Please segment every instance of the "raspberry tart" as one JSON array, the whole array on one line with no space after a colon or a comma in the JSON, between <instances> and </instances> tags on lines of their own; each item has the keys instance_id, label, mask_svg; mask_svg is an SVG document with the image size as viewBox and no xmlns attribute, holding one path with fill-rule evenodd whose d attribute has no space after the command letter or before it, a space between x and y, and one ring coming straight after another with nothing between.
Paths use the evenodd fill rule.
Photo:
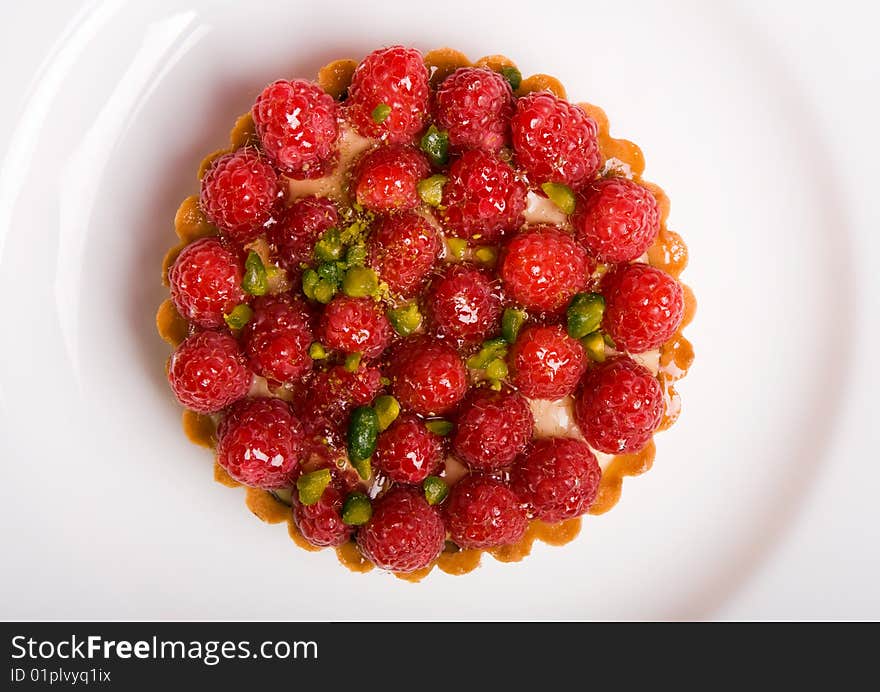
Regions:
<instances>
[{"instance_id":1,"label":"raspberry tart","mask_svg":"<svg viewBox=\"0 0 880 692\"><path fill-rule=\"evenodd\" d=\"M174 350L166 366L169 386L183 408L184 430L191 440L215 451L214 479L230 487L245 486L247 507L268 523L286 523L293 542L307 550L332 549L352 571L386 570L416 582L436 567L452 575L470 572L486 554L506 563L527 556L535 540L561 545L578 535L582 516L603 514L618 502L623 478L645 472L654 461L654 434L674 424L681 406L675 386L691 365L694 350L681 333L696 309L693 294L678 278L688 260L685 244L666 224L670 203L660 188L642 179L644 160L636 144L609 136L608 120L598 107L569 101L559 81L541 73L525 79L509 59L493 55L473 62L450 48L426 53L396 45L374 51L360 61L338 60L320 69L316 79L277 80L256 94L253 109L235 122L229 147L207 156L199 171L200 191L183 202L174 221L179 243L166 256L162 276L171 296L158 308L157 329Z\"/></svg>"}]
</instances>

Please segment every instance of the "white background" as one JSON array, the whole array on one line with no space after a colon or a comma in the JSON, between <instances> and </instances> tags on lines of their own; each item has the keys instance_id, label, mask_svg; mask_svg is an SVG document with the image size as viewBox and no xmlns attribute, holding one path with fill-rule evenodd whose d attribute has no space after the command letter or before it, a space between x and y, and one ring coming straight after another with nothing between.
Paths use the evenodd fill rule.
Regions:
<instances>
[{"instance_id":1,"label":"white background","mask_svg":"<svg viewBox=\"0 0 880 692\"><path fill-rule=\"evenodd\" d=\"M0 116L0 316L0 452L4 473L0 502L4 560L0 616L14 618L796 618L880 618L880 466L875 345L880 337L878 174L878 14L870 3L625 3L443 2L444 12L421 3L335 3L332 18L321 3L168 2L32 2L4 8L0 53L4 106ZM333 556L294 552L279 527L267 528L248 515L239 496L210 482L210 459L184 442L160 371L166 352L151 330L152 311L163 296L155 278L178 199L195 191L194 170L200 155L222 144L233 117L247 108L258 85L293 70L305 77L330 58L359 54L391 41L460 47L471 55L504 52L529 71L557 74L573 96L605 106L615 134L633 138L646 150L648 177L661 183L673 199L672 226L682 232L694 253L685 280L694 284L701 307L692 330L698 362L683 388L685 412L677 428L658 439L658 463L649 475L627 482L621 505L565 550L542 549L518 567L489 565L458 581L438 574L417 587L380 575L353 577L336 566Z\"/></svg>"}]
</instances>

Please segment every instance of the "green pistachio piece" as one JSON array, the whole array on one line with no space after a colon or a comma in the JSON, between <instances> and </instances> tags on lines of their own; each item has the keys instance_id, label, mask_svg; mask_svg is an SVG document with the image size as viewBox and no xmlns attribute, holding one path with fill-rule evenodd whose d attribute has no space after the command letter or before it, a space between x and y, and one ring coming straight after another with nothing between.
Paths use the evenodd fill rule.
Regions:
<instances>
[{"instance_id":1,"label":"green pistachio piece","mask_svg":"<svg viewBox=\"0 0 880 692\"><path fill-rule=\"evenodd\" d=\"M327 355L326 349L318 342L313 342L310 346L308 352L310 358L314 360L318 360L325 359Z\"/></svg>"},{"instance_id":2,"label":"green pistachio piece","mask_svg":"<svg viewBox=\"0 0 880 692\"><path fill-rule=\"evenodd\" d=\"M490 266L495 264L497 260L497 248L490 246L483 246L476 249L474 254L475 259L479 262Z\"/></svg>"},{"instance_id":3,"label":"green pistachio piece","mask_svg":"<svg viewBox=\"0 0 880 692\"><path fill-rule=\"evenodd\" d=\"M376 411L368 406L361 406L354 409L351 415L348 432L347 447L348 455L352 463L369 460L375 451L379 425L378 417Z\"/></svg>"},{"instance_id":4,"label":"green pistachio piece","mask_svg":"<svg viewBox=\"0 0 880 692\"><path fill-rule=\"evenodd\" d=\"M597 330L601 324L605 306L604 297L598 293L579 293L572 298L567 309L567 331L572 338L579 339Z\"/></svg>"},{"instance_id":5,"label":"green pistachio piece","mask_svg":"<svg viewBox=\"0 0 880 692\"><path fill-rule=\"evenodd\" d=\"M344 523L350 526L360 526L367 523L372 515L372 507L369 499L364 493L352 493L346 499L343 505L341 517Z\"/></svg>"},{"instance_id":6,"label":"green pistachio piece","mask_svg":"<svg viewBox=\"0 0 880 692\"><path fill-rule=\"evenodd\" d=\"M380 432L387 429L399 415L400 411L400 406L396 398L390 395L381 395L374 400L373 406L378 418L378 428Z\"/></svg>"},{"instance_id":7,"label":"green pistachio piece","mask_svg":"<svg viewBox=\"0 0 880 692\"><path fill-rule=\"evenodd\" d=\"M502 336L507 343L512 344L516 341L519 332L528 317L527 313L523 310L512 308L506 308L503 313L502 318Z\"/></svg>"},{"instance_id":8,"label":"green pistachio piece","mask_svg":"<svg viewBox=\"0 0 880 692\"><path fill-rule=\"evenodd\" d=\"M547 196L561 210L567 215L571 215L575 209L575 197L571 188L563 184L548 182L541 185L541 188Z\"/></svg>"},{"instance_id":9,"label":"green pistachio piece","mask_svg":"<svg viewBox=\"0 0 880 692\"><path fill-rule=\"evenodd\" d=\"M446 237L446 243L450 256L456 260L461 260L464 258L468 245L467 240L453 237Z\"/></svg>"},{"instance_id":10,"label":"green pistachio piece","mask_svg":"<svg viewBox=\"0 0 880 692\"><path fill-rule=\"evenodd\" d=\"M439 419L425 421L425 427L432 433L442 436L446 436L453 430L453 423L447 420Z\"/></svg>"},{"instance_id":11,"label":"green pistachio piece","mask_svg":"<svg viewBox=\"0 0 880 692\"><path fill-rule=\"evenodd\" d=\"M415 332L420 326L422 321L422 316L416 303L411 303L402 307L389 310L386 314L390 323L396 332L401 336L408 336Z\"/></svg>"},{"instance_id":12,"label":"green pistachio piece","mask_svg":"<svg viewBox=\"0 0 880 692\"><path fill-rule=\"evenodd\" d=\"M512 90L515 91L520 87L522 80L522 73L514 66L506 66L501 69L502 76L507 80L510 85Z\"/></svg>"},{"instance_id":13,"label":"green pistachio piece","mask_svg":"<svg viewBox=\"0 0 880 692\"><path fill-rule=\"evenodd\" d=\"M299 477L296 484L299 500L304 505L314 505L319 501L324 491L331 481L331 473L329 469L326 468L304 474Z\"/></svg>"},{"instance_id":14,"label":"green pistachio piece","mask_svg":"<svg viewBox=\"0 0 880 692\"><path fill-rule=\"evenodd\" d=\"M441 503L447 496L449 492L449 488L442 478L435 476L428 476L423 482L423 491L426 499L430 505L436 505Z\"/></svg>"},{"instance_id":15,"label":"green pistachio piece","mask_svg":"<svg viewBox=\"0 0 880 692\"><path fill-rule=\"evenodd\" d=\"M429 205L433 207L439 207L442 201L443 188L448 179L445 175L438 174L422 180L417 185L417 190L422 200Z\"/></svg>"},{"instance_id":16,"label":"green pistachio piece","mask_svg":"<svg viewBox=\"0 0 880 692\"><path fill-rule=\"evenodd\" d=\"M486 377L492 380L501 380L508 376L508 367L505 361L500 358L496 358L487 365L485 371Z\"/></svg>"},{"instance_id":17,"label":"green pistachio piece","mask_svg":"<svg viewBox=\"0 0 880 692\"><path fill-rule=\"evenodd\" d=\"M314 247L314 255L317 260L325 262L329 262L338 260L342 258L344 250L344 246L341 240L339 229L331 228L323 234Z\"/></svg>"},{"instance_id":18,"label":"green pistachio piece","mask_svg":"<svg viewBox=\"0 0 880 692\"><path fill-rule=\"evenodd\" d=\"M373 121L377 124L381 124L387 119L391 112L391 107L385 103L381 103L373 109L371 114Z\"/></svg>"},{"instance_id":19,"label":"green pistachio piece","mask_svg":"<svg viewBox=\"0 0 880 692\"><path fill-rule=\"evenodd\" d=\"M479 352L469 358L467 362L467 366L472 369L479 370L486 368L490 363L496 359L505 357L507 353L507 342L502 338L497 338L484 342Z\"/></svg>"},{"instance_id":20,"label":"green pistachio piece","mask_svg":"<svg viewBox=\"0 0 880 692\"><path fill-rule=\"evenodd\" d=\"M238 305L228 314L224 314L224 320L231 330L239 330L247 324L253 315L253 312L249 305L243 303L243 304Z\"/></svg>"},{"instance_id":21,"label":"green pistachio piece","mask_svg":"<svg viewBox=\"0 0 880 692\"><path fill-rule=\"evenodd\" d=\"M352 297L362 297L375 296L378 291L378 278L376 272L371 268L360 266L353 266L345 274L342 281L342 289L345 294Z\"/></svg>"},{"instance_id":22,"label":"green pistachio piece","mask_svg":"<svg viewBox=\"0 0 880 692\"><path fill-rule=\"evenodd\" d=\"M582 338L580 341L586 352L591 359L596 362L602 362L606 359L605 348L606 345L602 333L595 331Z\"/></svg>"},{"instance_id":23,"label":"green pistachio piece","mask_svg":"<svg viewBox=\"0 0 880 692\"><path fill-rule=\"evenodd\" d=\"M362 353L358 352L354 353L351 353L346 356L344 366L345 370L352 373L356 372L359 366L362 359Z\"/></svg>"},{"instance_id":24,"label":"green pistachio piece","mask_svg":"<svg viewBox=\"0 0 880 692\"><path fill-rule=\"evenodd\" d=\"M265 267L259 254L254 251L250 251L245 262L245 272L242 281L242 287L244 291L252 295L257 296L265 295L268 290L268 280Z\"/></svg>"},{"instance_id":25,"label":"green pistachio piece","mask_svg":"<svg viewBox=\"0 0 880 692\"><path fill-rule=\"evenodd\" d=\"M421 139L420 144L420 148L434 165L441 166L446 164L448 160L449 137L447 133L439 130L435 125L431 125Z\"/></svg>"}]
</instances>

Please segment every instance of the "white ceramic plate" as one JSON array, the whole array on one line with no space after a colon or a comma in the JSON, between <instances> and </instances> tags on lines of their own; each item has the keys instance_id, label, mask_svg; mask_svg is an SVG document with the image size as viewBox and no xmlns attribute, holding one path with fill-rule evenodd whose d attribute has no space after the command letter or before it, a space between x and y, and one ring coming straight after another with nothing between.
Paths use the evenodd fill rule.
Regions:
<instances>
[{"instance_id":1,"label":"white ceramic plate","mask_svg":"<svg viewBox=\"0 0 880 692\"><path fill-rule=\"evenodd\" d=\"M21 35L7 37L28 71L5 59L2 70L24 95L8 118L0 179L0 426L4 474L0 514L4 528L2 616L56 618L679 618L715 616L778 543L825 458L842 385L830 363L845 360L847 346L834 339L816 339L818 314L826 334L847 334L855 314L838 301L849 253L847 230L828 235L841 203L828 183L826 149L784 67L736 9L694 2L674 5L591 2L564 4L447 2L435 12L420 3L334 3L332 14L324 3L119 2L49 3L17 10ZM213 483L211 455L187 443L163 372L168 349L154 332L154 311L166 294L158 279L162 255L173 242L172 219L180 199L197 191L195 170L202 155L224 144L232 123L266 82L282 76L313 76L319 66L336 57L356 57L389 42L406 42L423 49L451 45L472 56L504 52L527 73L546 72L561 78L572 99L595 102L608 112L614 134L639 142L648 158L646 177L662 185L672 199L671 227L684 234L692 260L683 277L696 291L700 310L688 332L698 358L683 386L684 413L672 431L659 435L656 467L644 477L626 480L621 503L607 516L586 519L580 539L563 549L539 545L525 562L507 566L488 559L480 570L460 579L436 572L417 586L380 573L358 576L341 569L332 553L310 554L294 548L282 527L263 525L245 509L242 493Z\"/></svg>"}]
</instances>

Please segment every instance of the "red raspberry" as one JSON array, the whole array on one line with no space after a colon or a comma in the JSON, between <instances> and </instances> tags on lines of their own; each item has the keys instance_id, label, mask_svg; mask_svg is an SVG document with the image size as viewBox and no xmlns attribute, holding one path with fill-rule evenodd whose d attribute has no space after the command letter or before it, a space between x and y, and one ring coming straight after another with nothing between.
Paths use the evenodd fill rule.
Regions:
<instances>
[{"instance_id":1,"label":"red raspberry","mask_svg":"<svg viewBox=\"0 0 880 692\"><path fill-rule=\"evenodd\" d=\"M370 521L358 531L357 542L361 552L379 568L402 573L423 569L437 559L445 546L446 531L438 509L428 504L420 489L404 486L395 486L373 503L373 513Z\"/></svg>"},{"instance_id":2,"label":"red raspberry","mask_svg":"<svg viewBox=\"0 0 880 692\"><path fill-rule=\"evenodd\" d=\"M496 244L505 232L518 228L523 222L523 215L526 205L527 186L516 175L511 166L493 154L478 150L469 150L450 166L447 182L443 189L444 222L454 235L470 239L477 244Z\"/></svg>"},{"instance_id":3,"label":"red raspberry","mask_svg":"<svg viewBox=\"0 0 880 692\"><path fill-rule=\"evenodd\" d=\"M500 269L500 274L506 291L514 300L530 310L558 312L565 308L573 296L587 286L591 274L595 267L585 250L568 234L551 226L539 225L519 234L512 239L505 250Z\"/></svg>"},{"instance_id":4,"label":"red raspberry","mask_svg":"<svg viewBox=\"0 0 880 692\"><path fill-rule=\"evenodd\" d=\"M269 489L287 488L293 484L292 477L302 457L303 445L303 433L299 420L291 413L288 403L276 398L253 398L240 401L230 408L218 427L217 462L236 480L248 486Z\"/></svg>"},{"instance_id":5,"label":"red raspberry","mask_svg":"<svg viewBox=\"0 0 880 692\"><path fill-rule=\"evenodd\" d=\"M413 297L423 286L442 248L440 237L436 227L419 214L407 211L381 218L373 229L368 240L369 263L393 293L405 298Z\"/></svg>"},{"instance_id":6,"label":"red raspberry","mask_svg":"<svg viewBox=\"0 0 880 692\"><path fill-rule=\"evenodd\" d=\"M576 396L575 407L575 418L587 442L598 450L611 454L635 452L644 447L661 421L664 409L663 395L659 382L646 368L625 356L617 356L589 369Z\"/></svg>"},{"instance_id":7,"label":"red raspberry","mask_svg":"<svg viewBox=\"0 0 880 692\"><path fill-rule=\"evenodd\" d=\"M361 364L357 371L351 373L340 364L317 372L309 385L295 405L295 409L302 419L308 422L313 431L332 436L340 434L350 412L354 407L370 404L382 389L380 368Z\"/></svg>"},{"instance_id":8,"label":"red raspberry","mask_svg":"<svg viewBox=\"0 0 880 692\"><path fill-rule=\"evenodd\" d=\"M514 108L514 100L511 88L506 79L496 72L483 68L465 67L458 69L445 79L437 89L435 112L438 126L448 132L450 146L455 150L480 149L496 152L507 142L510 122Z\"/></svg>"},{"instance_id":9,"label":"red raspberry","mask_svg":"<svg viewBox=\"0 0 880 692\"><path fill-rule=\"evenodd\" d=\"M580 342L570 336L562 326L531 326L521 331L508 356L511 373L511 381L525 397L540 399L556 400L571 394L575 389L588 364L586 355Z\"/></svg>"},{"instance_id":10,"label":"red raspberry","mask_svg":"<svg viewBox=\"0 0 880 692\"><path fill-rule=\"evenodd\" d=\"M344 499L344 494L331 483L324 491L319 501L313 505L304 505L300 503L296 491L292 495L292 514L294 522L305 540L313 546L321 547L341 545L349 540L354 531L354 527L346 525L342 520L341 516Z\"/></svg>"},{"instance_id":11,"label":"red raspberry","mask_svg":"<svg viewBox=\"0 0 880 692\"><path fill-rule=\"evenodd\" d=\"M468 371L455 349L444 343L423 337L408 340L392 355L389 365L392 382L392 390L402 406L422 415L440 415L451 411L464 396L468 387Z\"/></svg>"},{"instance_id":12,"label":"red raspberry","mask_svg":"<svg viewBox=\"0 0 880 692\"><path fill-rule=\"evenodd\" d=\"M377 358L391 342L391 327L380 305L370 298L354 298L338 294L325 308L321 317L319 328L319 337L322 344L329 348L351 353L361 352L365 358Z\"/></svg>"},{"instance_id":13,"label":"red raspberry","mask_svg":"<svg viewBox=\"0 0 880 692\"><path fill-rule=\"evenodd\" d=\"M403 414L386 430L379 435L375 453L376 466L393 481L398 483L419 484L426 478L438 471L444 459L442 437L428 430L420 419L410 414Z\"/></svg>"},{"instance_id":14,"label":"red raspberry","mask_svg":"<svg viewBox=\"0 0 880 692\"><path fill-rule=\"evenodd\" d=\"M400 145L381 146L364 155L357 164L352 175L352 188L357 202L372 211L385 212L400 209L411 209L417 207L421 202L417 189L418 182L427 176L430 169L426 157L413 148Z\"/></svg>"},{"instance_id":15,"label":"red raspberry","mask_svg":"<svg viewBox=\"0 0 880 692\"><path fill-rule=\"evenodd\" d=\"M613 177L593 182L584 189L572 221L578 240L600 261L614 263L635 260L647 251L658 235L660 224L660 214L656 199L645 187L625 178Z\"/></svg>"},{"instance_id":16,"label":"red raspberry","mask_svg":"<svg viewBox=\"0 0 880 692\"><path fill-rule=\"evenodd\" d=\"M594 455L586 443L573 438L545 438L535 441L517 461L511 469L511 484L514 491L536 517L548 523L558 522L584 514L596 498L601 478L601 470Z\"/></svg>"},{"instance_id":17,"label":"red raspberry","mask_svg":"<svg viewBox=\"0 0 880 692\"><path fill-rule=\"evenodd\" d=\"M258 97L252 109L253 120L264 151L277 167L294 178L315 178L325 174L335 159L339 130L337 118L338 107L334 99L315 84L304 80L279 80L268 85Z\"/></svg>"},{"instance_id":18,"label":"red raspberry","mask_svg":"<svg viewBox=\"0 0 880 692\"><path fill-rule=\"evenodd\" d=\"M212 331L204 331L191 335L180 344L171 358L168 371L169 383L179 402L188 409L205 414L219 411L247 394L252 383L252 374L247 368L237 342L231 335Z\"/></svg>"},{"instance_id":19,"label":"red raspberry","mask_svg":"<svg viewBox=\"0 0 880 692\"><path fill-rule=\"evenodd\" d=\"M302 378L312 369L312 361L307 352L313 338L306 306L301 301L293 299L287 294L276 296L265 296L256 299L253 304L254 315L242 330L241 338L243 347L249 359L250 367L259 375L276 382L291 382Z\"/></svg>"},{"instance_id":20,"label":"red raspberry","mask_svg":"<svg viewBox=\"0 0 880 692\"><path fill-rule=\"evenodd\" d=\"M512 139L518 162L529 174L532 183L555 182L577 187L595 176L601 165L601 157L598 141L598 128L594 120L580 108L548 92L534 92L517 100L516 111L511 121Z\"/></svg>"},{"instance_id":21,"label":"red raspberry","mask_svg":"<svg viewBox=\"0 0 880 692\"><path fill-rule=\"evenodd\" d=\"M451 539L460 547L466 549L482 549L516 543L523 537L528 525L527 513L521 501L513 491L500 480L478 474L469 474L453 487L445 507L445 516Z\"/></svg>"},{"instance_id":22,"label":"red raspberry","mask_svg":"<svg viewBox=\"0 0 880 692\"><path fill-rule=\"evenodd\" d=\"M209 221L218 227L223 234L240 243L248 242L260 234L264 225L270 219L279 196L279 184L275 171L256 150L244 148L221 156L215 160L202 178L200 200L200 207Z\"/></svg>"},{"instance_id":23,"label":"red raspberry","mask_svg":"<svg viewBox=\"0 0 880 692\"><path fill-rule=\"evenodd\" d=\"M443 274L433 282L427 299L427 312L438 336L471 343L481 341L498 331L502 309L498 286L481 270L471 266L456 264L448 267Z\"/></svg>"},{"instance_id":24,"label":"red raspberry","mask_svg":"<svg viewBox=\"0 0 880 692\"><path fill-rule=\"evenodd\" d=\"M410 141L423 128L427 114L430 91L428 82L429 76L421 55L417 50L394 46L372 52L356 67L348 92L347 115L361 134L370 137L382 138L392 142ZM383 105L390 108L390 113L378 124L374 119L373 114L376 108Z\"/></svg>"},{"instance_id":25,"label":"red raspberry","mask_svg":"<svg viewBox=\"0 0 880 692\"><path fill-rule=\"evenodd\" d=\"M334 203L327 198L317 197L310 197L297 200L280 214L277 223L270 226L267 230L267 239L274 244L280 261L286 268L298 271L303 263L309 264L313 261L314 246L324 232L337 225L338 215Z\"/></svg>"},{"instance_id":26,"label":"red raspberry","mask_svg":"<svg viewBox=\"0 0 880 692\"><path fill-rule=\"evenodd\" d=\"M508 466L525 448L533 434L534 420L529 404L518 392L497 392L483 388L474 390L463 403L457 419L452 445L456 455L472 469L490 471Z\"/></svg>"},{"instance_id":27,"label":"red raspberry","mask_svg":"<svg viewBox=\"0 0 880 692\"><path fill-rule=\"evenodd\" d=\"M682 285L667 273L646 264L638 263L622 266L605 276L601 288L607 303L603 318L603 327L611 337L619 349L634 353L640 353L659 347L673 335L682 321L684 309L684 299Z\"/></svg>"},{"instance_id":28,"label":"red raspberry","mask_svg":"<svg viewBox=\"0 0 880 692\"><path fill-rule=\"evenodd\" d=\"M243 267L240 258L224 246L218 238L210 237L198 240L186 246L180 253L168 273L172 300L179 313L186 319L201 327L215 328L224 326L224 316L240 303L246 302L247 298L241 286Z\"/></svg>"}]
</instances>

